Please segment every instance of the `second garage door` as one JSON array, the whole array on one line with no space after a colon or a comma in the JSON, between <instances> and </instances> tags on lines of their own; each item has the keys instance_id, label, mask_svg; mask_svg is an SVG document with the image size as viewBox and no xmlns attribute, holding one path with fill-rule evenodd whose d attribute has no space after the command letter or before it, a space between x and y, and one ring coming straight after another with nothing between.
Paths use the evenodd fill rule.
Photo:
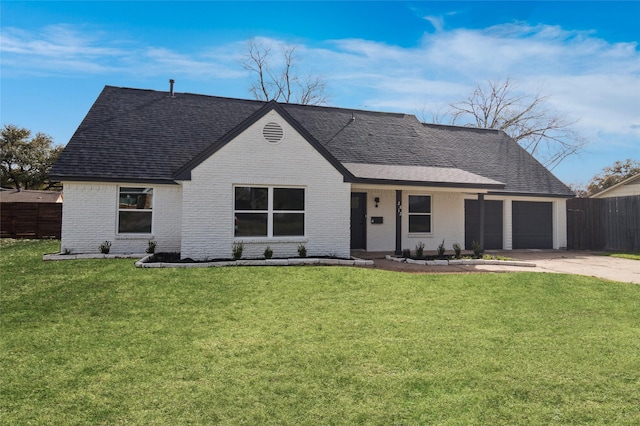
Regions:
<instances>
[{"instance_id":1,"label":"second garage door","mask_svg":"<svg viewBox=\"0 0 640 426\"><path fill-rule=\"evenodd\" d=\"M513 249L553 249L553 237L552 202L529 202L515 201L512 203Z\"/></svg>"}]
</instances>

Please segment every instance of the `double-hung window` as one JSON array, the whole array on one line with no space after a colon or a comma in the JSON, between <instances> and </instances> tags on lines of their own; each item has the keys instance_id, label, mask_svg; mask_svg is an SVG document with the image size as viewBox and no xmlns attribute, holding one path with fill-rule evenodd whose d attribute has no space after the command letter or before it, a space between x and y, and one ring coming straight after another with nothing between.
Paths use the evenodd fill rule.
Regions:
<instances>
[{"instance_id":1,"label":"double-hung window","mask_svg":"<svg viewBox=\"0 0 640 426\"><path fill-rule=\"evenodd\" d=\"M134 234L150 234L152 231L152 215L153 193L153 188L133 187L119 187L118 217L118 233L125 234L131 233Z\"/></svg>"},{"instance_id":2,"label":"double-hung window","mask_svg":"<svg viewBox=\"0 0 640 426\"><path fill-rule=\"evenodd\" d=\"M305 188L300 188L235 186L234 191L234 224L236 237L289 237L294 236L299 237L305 235Z\"/></svg>"},{"instance_id":3,"label":"double-hung window","mask_svg":"<svg viewBox=\"0 0 640 426\"><path fill-rule=\"evenodd\" d=\"M408 211L409 229L409 233L432 233L431 212L431 196L425 195L409 195L409 207Z\"/></svg>"}]
</instances>

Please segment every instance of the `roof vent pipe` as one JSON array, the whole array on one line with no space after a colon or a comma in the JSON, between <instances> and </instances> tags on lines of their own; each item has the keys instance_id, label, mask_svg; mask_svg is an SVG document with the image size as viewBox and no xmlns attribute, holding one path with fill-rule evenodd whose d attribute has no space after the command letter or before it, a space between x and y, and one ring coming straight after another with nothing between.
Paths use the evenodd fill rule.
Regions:
<instances>
[{"instance_id":1,"label":"roof vent pipe","mask_svg":"<svg viewBox=\"0 0 640 426\"><path fill-rule=\"evenodd\" d=\"M175 81L174 79L170 79L169 81L170 85L170 97L174 98L175 97L174 90L174 85Z\"/></svg>"}]
</instances>

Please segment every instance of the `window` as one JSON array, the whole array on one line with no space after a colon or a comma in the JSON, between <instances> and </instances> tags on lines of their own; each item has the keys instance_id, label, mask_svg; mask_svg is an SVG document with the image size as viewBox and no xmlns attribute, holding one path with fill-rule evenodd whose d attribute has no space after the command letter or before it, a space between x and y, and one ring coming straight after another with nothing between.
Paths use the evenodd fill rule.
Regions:
<instances>
[{"instance_id":1,"label":"window","mask_svg":"<svg viewBox=\"0 0 640 426\"><path fill-rule=\"evenodd\" d=\"M409 222L409 233L431 233L431 196L425 196L409 195L409 210L408 214Z\"/></svg>"},{"instance_id":2,"label":"window","mask_svg":"<svg viewBox=\"0 0 640 426\"><path fill-rule=\"evenodd\" d=\"M153 188L145 188L122 187L119 190L118 217L118 233L129 233L150 234L152 231L152 214Z\"/></svg>"},{"instance_id":3,"label":"window","mask_svg":"<svg viewBox=\"0 0 640 426\"><path fill-rule=\"evenodd\" d=\"M301 188L255 187L239 186L234 188L234 224L236 237L271 237L304 236L305 222L305 190Z\"/></svg>"}]
</instances>

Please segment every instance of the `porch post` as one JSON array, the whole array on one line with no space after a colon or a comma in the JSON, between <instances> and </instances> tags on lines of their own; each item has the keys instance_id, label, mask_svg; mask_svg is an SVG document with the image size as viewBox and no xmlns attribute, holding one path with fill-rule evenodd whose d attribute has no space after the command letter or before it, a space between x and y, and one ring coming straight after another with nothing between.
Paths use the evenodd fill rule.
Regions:
<instances>
[{"instance_id":1,"label":"porch post","mask_svg":"<svg viewBox=\"0 0 640 426\"><path fill-rule=\"evenodd\" d=\"M396 190L396 232L395 255L402 255L402 190Z\"/></svg>"},{"instance_id":2,"label":"porch post","mask_svg":"<svg viewBox=\"0 0 640 426\"><path fill-rule=\"evenodd\" d=\"M484 194L478 194L479 210L479 242L480 246L484 252L485 240L485 211Z\"/></svg>"}]
</instances>

